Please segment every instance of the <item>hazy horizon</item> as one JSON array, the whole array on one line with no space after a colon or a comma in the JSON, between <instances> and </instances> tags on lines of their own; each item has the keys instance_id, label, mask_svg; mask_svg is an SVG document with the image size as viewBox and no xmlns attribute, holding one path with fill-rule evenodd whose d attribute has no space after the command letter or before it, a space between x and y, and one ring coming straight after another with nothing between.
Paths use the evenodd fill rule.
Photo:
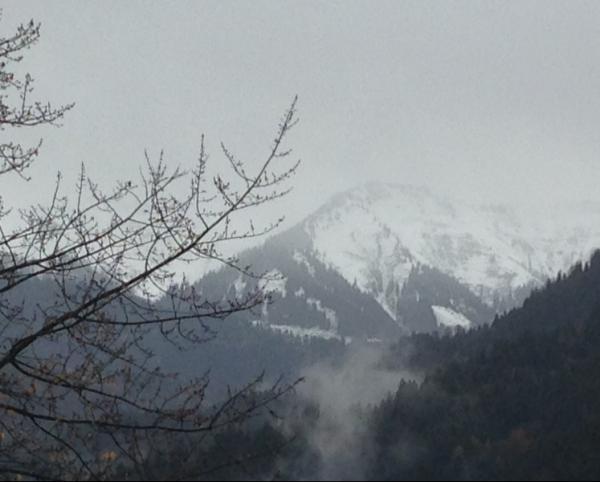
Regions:
<instances>
[{"instance_id":1,"label":"hazy horizon","mask_svg":"<svg viewBox=\"0 0 600 482\"><path fill-rule=\"evenodd\" d=\"M22 67L34 74L37 97L78 103L61 128L27 133L28 139L43 134L46 144L30 185L3 182L2 189L8 199L44 201L50 192L49 176L59 169L69 178L84 161L90 174L106 187L120 177L135 177L145 149L155 156L163 147L171 164L191 165L198 153L200 134L205 132L213 163L222 167L218 144L222 140L251 164L267 150L279 117L295 94L299 95L300 124L289 141L303 164L290 197L264 214L265 220L286 212L289 226L304 218L335 194L367 181L387 181L426 187L442 195L514 205L541 204L551 197L559 201L600 200L595 180L600 177L600 133L592 128L600 122L600 33L596 28L600 15L600 4L585 2L378 2L378 9L365 2L148 2L7 1L3 5L4 28L34 18L42 23L42 40L27 55Z\"/></svg>"}]
</instances>

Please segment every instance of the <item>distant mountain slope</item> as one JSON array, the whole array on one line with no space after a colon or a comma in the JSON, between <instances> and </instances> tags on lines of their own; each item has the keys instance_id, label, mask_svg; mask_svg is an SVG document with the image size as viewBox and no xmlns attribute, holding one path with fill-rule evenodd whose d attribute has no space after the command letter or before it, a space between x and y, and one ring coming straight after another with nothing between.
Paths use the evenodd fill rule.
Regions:
<instances>
[{"instance_id":1,"label":"distant mountain slope","mask_svg":"<svg viewBox=\"0 0 600 482\"><path fill-rule=\"evenodd\" d=\"M496 332L505 336L511 333L519 333L542 334L558 329L570 326L577 329L583 329L584 324L593 321L593 317L600 313L600 252L596 252L588 263L579 262L567 273L560 275L557 279L547 283L544 289L536 290L525 302L521 309L512 311L497 321L494 327Z\"/></svg>"},{"instance_id":2,"label":"distant mountain slope","mask_svg":"<svg viewBox=\"0 0 600 482\"><path fill-rule=\"evenodd\" d=\"M504 343L521 337L530 341L532 345L544 337L553 336L559 332L569 332L579 336L587 330L600 330L600 251L596 251L588 262L575 264L568 272L546 282L545 287L536 289L525 301L522 306L497 317L493 323L457 337L441 339L424 335L402 338L393 349L398 367L408 366L419 371L430 370L451 360L464 361L481 355L482 350L494 343Z\"/></svg>"},{"instance_id":3,"label":"distant mountain slope","mask_svg":"<svg viewBox=\"0 0 600 482\"><path fill-rule=\"evenodd\" d=\"M553 217L527 216L501 206L478 206L444 199L424 189L390 184L377 183L363 186L337 196L300 224L268 241L262 246L242 254L242 263L253 265L255 271L267 271L283 279L266 287L274 292L276 303L257 314L250 321L286 333L323 337L355 337L385 339L404 333L454 330L488 323L499 313L520 305L531 290L590 254L600 243L600 208L591 205L583 207L562 206L552 210ZM237 273L219 271L203 278L198 284L200 288L225 295L239 294L253 285Z\"/></svg>"},{"instance_id":4,"label":"distant mountain slope","mask_svg":"<svg viewBox=\"0 0 600 482\"><path fill-rule=\"evenodd\" d=\"M399 323L410 332L429 332L449 330L453 331L457 328L468 329L488 323L494 318L495 310L487 305L466 287L450 276L435 269L420 265L412 270L398 294L394 296L396 300L395 312Z\"/></svg>"},{"instance_id":5,"label":"distant mountain slope","mask_svg":"<svg viewBox=\"0 0 600 482\"><path fill-rule=\"evenodd\" d=\"M585 212L579 207L549 208L542 216L527 216L503 206L480 206L444 199L425 189L376 182L337 196L304 223L304 228L313 242L313 248L323 262L335 268L347 279L355 282L364 291L370 293L394 316L398 298L392 285L402 286L417 265L430 266L459 281L490 306L504 308L523 300L529 288L542 285L545 281L590 255L600 244L600 207L587 205Z\"/></svg>"},{"instance_id":6,"label":"distant mountain slope","mask_svg":"<svg viewBox=\"0 0 600 482\"><path fill-rule=\"evenodd\" d=\"M268 282L254 280L232 270L224 270L206 275L198 284L198 288L207 296L221 295L225 297L237 297L260 284L272 294L273 303L267 304L255 313L244 313L239 316L282 331L308 336L350 338L390 338L400 335L400 327L372 297L351 284L336 271L320 262L311 248L310 240L301 229L293 229L269 240L261 247L246 252L241 255L241 265L251 265L254 272L266 272L279 279ZM301 330L292 330L295 326Z\"/></svg>"}]
</instances>

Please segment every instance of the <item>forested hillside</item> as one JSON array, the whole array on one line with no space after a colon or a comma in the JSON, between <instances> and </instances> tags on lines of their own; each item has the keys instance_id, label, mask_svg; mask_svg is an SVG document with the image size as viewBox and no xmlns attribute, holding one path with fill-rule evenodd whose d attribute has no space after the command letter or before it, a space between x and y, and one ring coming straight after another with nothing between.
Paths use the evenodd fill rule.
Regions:
<instances>
[{"instance_id":1,"label":"forested hillside","mask_svg":"<svg viewBox=\"0 0 600 482\"><path fill-rule=\"evenodd\" d=\"M448 339L421 336L412 363L428 367L428 374L424 384L406 383L392 396L375 409L371 419L375 452L369 477L393 480L410 478L427 479L596 479L600 471L597 449L600 443L600 290L600 255L595 255L590 264L576 267L569 276L561 277L533 295L523 307L497 320L491 328ZM397 449L410 446L410 456Z\"/></svg>"},{"instance_id":2,"label":"forested hillside","mask_svg":"<svg viewBox=\"0 0 600 482\"><path fill-rule=\"evenodd\" d=\"M492 326L451 336L417 335L402 339L382 360L382 365L397 371L409 369L415 376L402 382L396 391L374 407L358 407L345 413L345 450L326 455L315 434L326 411L315 402L288 400L288 419L265 421L258 432L250 430L222 440L231 444L231 453L242 458L251 454L264 462L251 464L251 474L229 466L226 471L213 475L237 478L328 479L333 476L374 480L506 480L596 480L600 472L600 460L597 455L600 439L600 265L600 254L596 254L589 264L576 266L569 275L560 277L532 295L523 307L497 319Z\"/></svg>"}]
</instances>

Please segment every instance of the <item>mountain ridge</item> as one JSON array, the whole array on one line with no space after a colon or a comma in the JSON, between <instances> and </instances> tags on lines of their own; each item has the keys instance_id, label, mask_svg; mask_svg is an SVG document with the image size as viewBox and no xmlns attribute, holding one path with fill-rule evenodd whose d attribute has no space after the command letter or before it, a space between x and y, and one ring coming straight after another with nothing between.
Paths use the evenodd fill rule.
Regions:
<instances>
[{"instance_id":1,"label":"mountain ridge","mask_svg":"<svg viewBox=\"0 0 600 482\"><path fill-rule=\"evenodd\" d=\"M275 274L279 281L261 284L260 288L270 291L275 302L264 306L261 312L243 316L257 326L296 336L316 336L343 339L361 338L386 340L405 333L456 330L490 323L496 314L520 305L532 290L579 261L587 258L600 244L600 208L589 206L582 213L567 206L563 210L571 223L541 218L530 219L510 206L493 203L478 205L457 200L448 200L427 188L391 183L373 182L338 194L298 224L269 238L260 246L247 250L240 255L240 263L253 266L254 271ZM212 295L236 296L258 284L222 270L205 275L197 284Z\"/></svg>"},{"instance_id":2,"label":"mountain ridge","mask_svg":"<svg viewBox=\"0 0 600 482\"><path fill-rule=\"evenodd\" d=\"M384 285L394 281L402 286L412 268L418 265L430 266L456 278L492 306L496 305L494 298L511 298L516 291L542 285L546 280L567 269L577 261L588 258L596 247L600 246L600 231L593 228L594 224L575 224L563 232L558 228L562 223L551 225L539 218L534 223L510 206L497 204L474 205L456 200L448 201L425 188L389 183L371 183L337 195L301 224L313 239L316 251L321 254L321 260L334 266L349 280L357 279L360 288L372 293L393 317L394 300L384 299L386 287L376 286L376 281L370 273L374 260L379 263L379 272L385 275ZM600 206L589 210L600 220ZM340 248L335 239L354 245ZM524 299L521 294L515 302Z\"/></svg>"}]
</instances>

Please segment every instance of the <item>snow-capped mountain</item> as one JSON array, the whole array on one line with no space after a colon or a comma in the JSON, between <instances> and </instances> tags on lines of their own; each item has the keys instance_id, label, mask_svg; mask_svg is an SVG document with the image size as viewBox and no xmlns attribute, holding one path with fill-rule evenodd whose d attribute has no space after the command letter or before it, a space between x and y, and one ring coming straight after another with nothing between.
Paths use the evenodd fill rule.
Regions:
<instances>
[{"instance_id":1,"label":"snow-capped mountain","mask_svg":"<svg viewBox=\"0 0 600 482\"><path fill-rule=\"evenodd\" d=\"M365 292L371 293L394 318L398 307L395 286L402 287L415 267L420 265L432 267L462 283L489 306L498 306L501 300L511 300L521 291L543 284L547 279L567 270L578 261L588 258L594 250L600 248L600 210L598 206L548 206L546 211L536 216L503 206L481 206L443 199L425 189L376 182L337 196L303 224L313 243L313 248L321 261L335 269Z\"/></svg>"},{"instance_id":2,"label":"snow-capped mountain","mask_svg":"<svg viewBox=\"0 0 600 482\"><path fill-rule=\"evenodd\" d=\"M243 263L280 276L264 287L274 293L277 301L253 316L254 326L269 327L278 332L328 338L360 337L372 339L388 338L404 331L427 331L466 328L491 321L495 313L518 305L531 290L562 271L566 272L579 260L587 259L600 244L600 210L599 206L558 207L536 216L502 206L480 205L444 199L425 189L376 182L336 196L319 210L297 226L243 255ZM198 286L210 290L217 286L220 293L240 294L251 282L234 273L218 272L204 278Z\"/></svg>"}]
</instances>

